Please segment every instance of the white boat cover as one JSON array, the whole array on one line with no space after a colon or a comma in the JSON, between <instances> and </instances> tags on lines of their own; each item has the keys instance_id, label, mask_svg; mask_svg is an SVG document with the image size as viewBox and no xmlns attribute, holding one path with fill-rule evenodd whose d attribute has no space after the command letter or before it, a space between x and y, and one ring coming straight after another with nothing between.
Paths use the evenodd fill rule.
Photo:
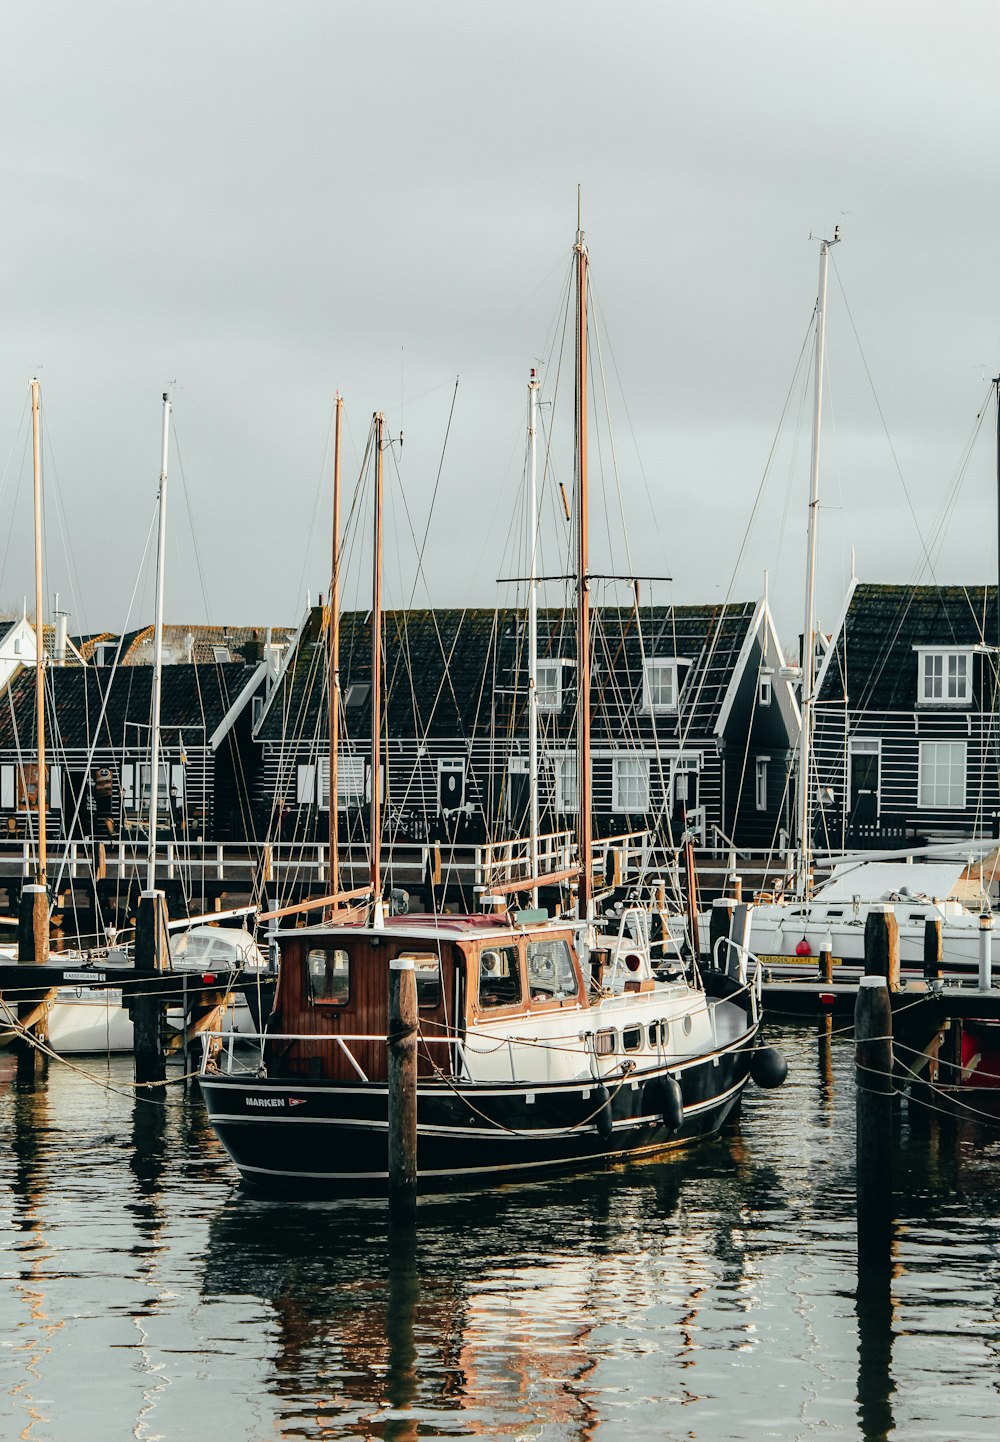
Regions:
<instances>
[{"instance_id":1,"label":"white boat cover","mask_svg":"<svg viewBox=\"0 0 1000 1442\"><path fill-rule=\"evenodd\" d=\"M937 862L878 862L845 863L837 867L828 882L816 890L813 898L824 903L851 903L856 896L863 902L877 902L902 894L945 900L950 897L965 869L963 861Z\"/></svg>"}]
</instances>

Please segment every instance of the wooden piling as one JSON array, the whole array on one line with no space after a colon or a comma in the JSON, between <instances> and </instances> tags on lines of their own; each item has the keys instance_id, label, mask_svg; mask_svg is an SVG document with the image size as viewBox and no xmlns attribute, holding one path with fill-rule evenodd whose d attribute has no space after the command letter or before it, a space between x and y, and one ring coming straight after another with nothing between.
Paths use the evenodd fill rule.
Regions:
<instances>
[{"instance_id":1,"label":"wooden piling","mask_svg":"<svg viewBox=\"0 0 1000 1442\"><path fill-rule=\"evenodd\" d=\"M42 884L27 884L22 889L19 905L17 944L19 965L48 964L50 957L49 934L49 906L47 888ZM18 1021L30 1035L20 1036L15 1045L17 1057L17 1080L19 1085L30 1086L44 1074L47 1062L46 1054L31 1041L31 1036L43 1043L47 1041L47 1009L35 1000L18 1004Z\"/></svg>"},{"instance_id":2,"label":"wooden piling","mask_svg":"<svg viewBox=\"0 0 1000 1442\"><path fill-rule=\"evenodd\" d=\"M142 988L131 1000L129 1008L133 1022L135 1081L139 1085L162 1082L166 1075L166 1061L164 1040L164 994L151 986L145 993ZM136 973L151 978L169 967L169 949L165 900L163 892L154 890L141 892L136 917L134 964Z\"/></svg>"},{"instance_id":3,"label":"wooden piling","mask_svg":"<svg viewBox=\"0 0 1000 1442\"><path fill-rule=\"evenodd\" d=\"M855 1009L856 1113L856 1165L857 1221L859 1253L867 1248L882 1252L892 1231L892 1141L894 1088L891 1005L886 977L879 975L866 975L860 979Z\"/></svg>"},{"instance_id":4,"label":"wooden piling","mask_svg":"<svg viewBox=\"0 0 1000 1442\"><path fill-rule=\"evenodd\" d=\"M387 1050L388 1054L388 1200L390 1221L412 1225L416 1217L417 1173L417 1036L418 1016L415 969L412 959L399 957L389 961Z\"/></svg>"},{"instance_id":5,"label":"wooden piling","mask_svg":"<svg viewBox=\"0 0 1000 1442\"><path fill-rule=\"evenodd\" d=\"M833 948L832 937L826 936L823 940L820 947L819 960L819 980L825 983L832 984L833 978Z\"/></svg>"},{"instance_id":6,"label":"wooden piling","mask_svg":"<svg viewBox=\"0 0 1000 1442\"><path fill-rule=\"evenodd\" d=\"M898 925L893 907L888 904L872 904L866 919L864 945L866 975L884 977L889 990L894 992L899 990L900 980Z\"/></svg>"},{"instance_id":7,"label":"wooden piling","mask_svg":"<svg viewBox=\"0 0 1000 1442\"><path fill-rule=\"evenodd\" d=\"M923 955L924 965L924 975L926 980L939 980L942 976L943 948L943 930L941 917L930 917L925 918Z\"/></svg>"}]
</instances>

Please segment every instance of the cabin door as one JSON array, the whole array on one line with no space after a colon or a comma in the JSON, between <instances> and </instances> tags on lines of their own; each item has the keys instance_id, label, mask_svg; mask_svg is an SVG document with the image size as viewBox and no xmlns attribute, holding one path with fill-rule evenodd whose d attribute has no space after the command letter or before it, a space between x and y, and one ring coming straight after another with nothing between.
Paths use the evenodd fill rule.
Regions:
<instances>
[{"instance_id":1,"label":"cabin door","mask_svg":"<svg viewBox=\"0 0 1000 1442\"><path fill-rule=\"evenodd\" d=\"M874 827L878 822L880 769L880 748L878 740L853 740L850 744L850 778L849 827Z\"/></svg>"}]
</instances>

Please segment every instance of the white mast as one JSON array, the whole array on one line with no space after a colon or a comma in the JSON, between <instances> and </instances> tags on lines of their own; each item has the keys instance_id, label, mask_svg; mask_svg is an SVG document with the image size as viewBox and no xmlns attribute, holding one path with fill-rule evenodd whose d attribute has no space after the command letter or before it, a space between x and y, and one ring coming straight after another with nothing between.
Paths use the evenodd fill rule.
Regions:
<instances>
[{"instance_id":1,"label":"white mast","mask_svg":"<svg viewBox=\"0 0 1000 1442\"><path fill-rule=\"evenodd\" d=\"M36 378L31 384L33 457L35 604L36 657L35 674L36 681L37 775L38 858L37 865L37 881L44 888L47 881L47 806L45 730L44 679L45 652L44 645L42 516L41 469L40 386ZM35 960L46 960L43 956Z\"/></svg>"},{"instance_id":2,"label":"white mast","mask_svg":"<svg viewBox=\"0 0 1000 1442\"><path fill-rule=\"evenodd\" d=\"M833 241L821 240L819 280L816 320L815 384L809 513L808 519L805 615L803 634L800 755L798 797L798 894L807 899L810 890L811 852L809 785L815 673L814 615L820 457L820 440L825 349L825 321L829 249L840 240L839 226L835 226Z\"/></svg>"},{"instance_id":3,"label":"white mast","mask_svg":"<svg viewBox=\"0 0 1000 1442\"><path fill-rule=\"evenodd\" d=\"M151 715L151 761L149 798L147 872L147 891L155 891L160 749L160 730L165 555L169 427L171 404L168 393L164 393L160 481L159 492L158 536L154 636L154 652Z\"/></svg>"},{"instance_id":4,"label":"white mast","mask_svg":"<svg viewBox=\"0 0 1000 1442\"><path fill-rule=\"evenodd\" d=\"M528 694L529 703L528 728L529 752L529 819L530 875L536 878L539 874L538 726L537 662L538 658L537 615L537 545L538 533L537 510L537 405L538 383L536 372L532 368L528 391L529 485L528 516L530 530L529 621ZM538 906L538 887L531 890L532 905Z\"/></svg>"}]
</instances>

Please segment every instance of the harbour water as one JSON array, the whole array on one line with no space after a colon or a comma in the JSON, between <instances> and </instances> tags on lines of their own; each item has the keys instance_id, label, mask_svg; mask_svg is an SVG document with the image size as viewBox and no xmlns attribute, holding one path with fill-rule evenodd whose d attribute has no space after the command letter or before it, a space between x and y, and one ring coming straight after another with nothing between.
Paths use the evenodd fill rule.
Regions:
<instances>
[{"instance_id":1,"label":"harbour water","mask_svg":"<svg viewBox=\"0 0 1000 1442\"><path fill-rule=\"evenodd\" d=\"M416 1236L389 1237L383 1207L370 1203L284 1203L249 1199L207 1125L197 1092L168 1088L165 1105L132 1098L130 1060L88 1064L96 1077L55 1064L46 1087L27 1095L0 1076L0 1221L4 1235L0 1313L0 1436L43 1442L98 1442L127 1437L174 1442L395 1438L672 1439L980 1439L1000 1429L1000 1127L990 1121L900 1126L897 1158L897 1220L891 1256L858 1278L855 1237L853 1048L849 1037L804 1027L775 1035L791 1065L781 1093L748 1092L739 1128L683 1158L485 1194L421 1201Z\"/></svg>"}]
</instances>

